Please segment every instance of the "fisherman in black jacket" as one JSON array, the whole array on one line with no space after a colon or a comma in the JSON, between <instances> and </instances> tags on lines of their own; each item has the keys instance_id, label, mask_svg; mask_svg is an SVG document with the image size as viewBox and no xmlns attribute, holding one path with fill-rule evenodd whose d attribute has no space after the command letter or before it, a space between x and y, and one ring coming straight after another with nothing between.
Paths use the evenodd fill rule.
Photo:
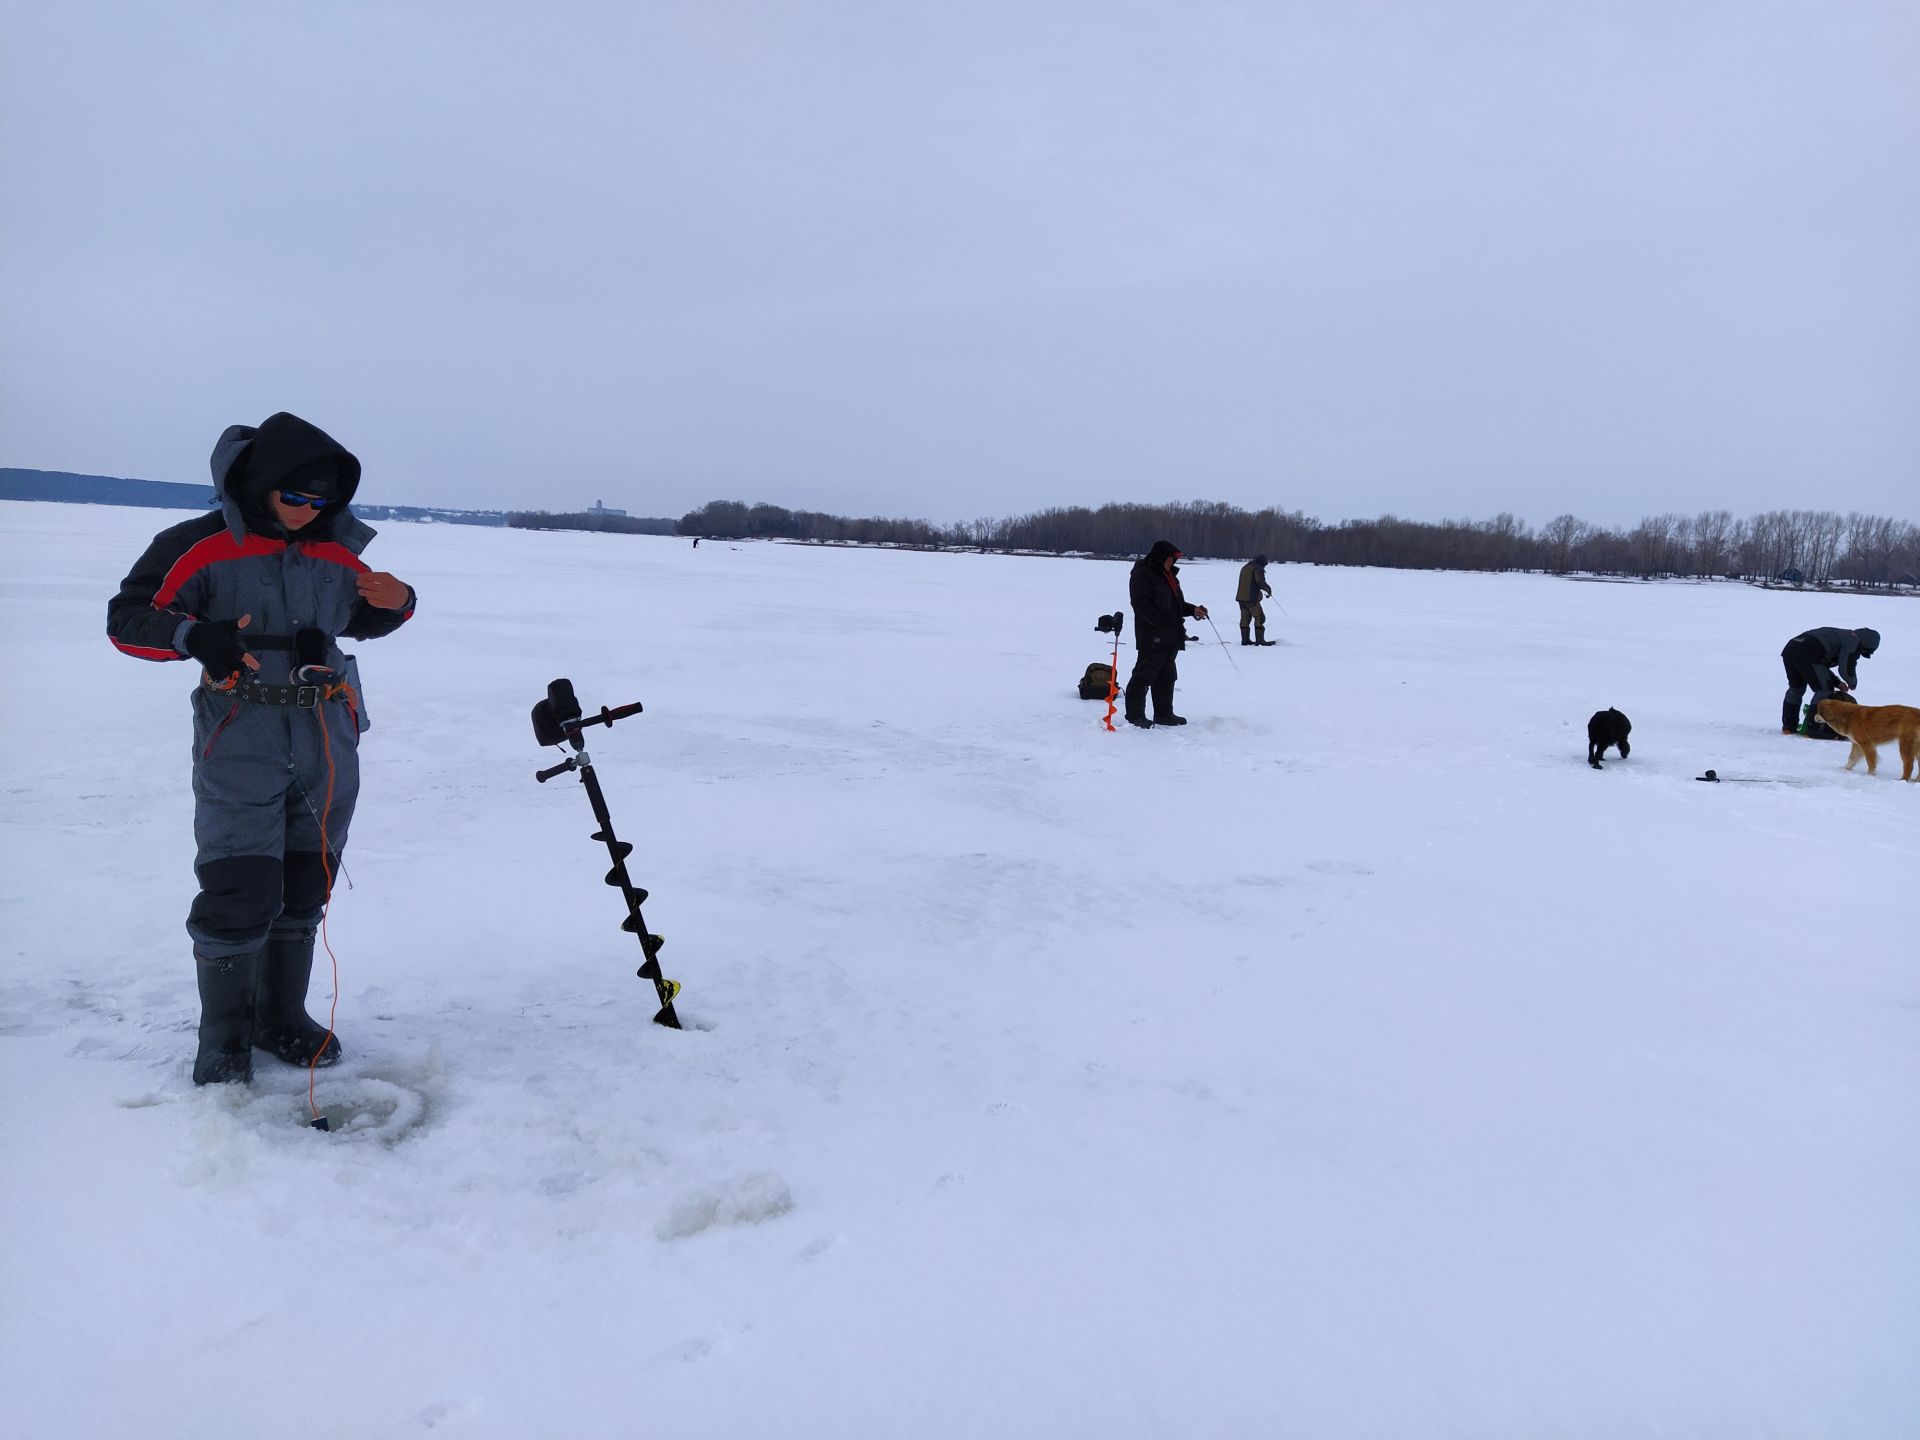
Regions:
<instances>
[{"instance_id":1,"label":"fisherman in black jacket","mask_svg":"<svg viewBox=\"0 0 1920 1440\"><path fill-rule=\"evenodd\" d=\"M221 436L210 461L219 509L160 532L126 577L108 609L108 638L124 653L153 661L196 660L201 672L192 696L197 895L186 922L197 964L201 1011L194 1083L247 1082L256 1045L292 1065L331 1064L341 1056L339 1042L305 1012L314 943L358 796L358 736L368 725L353 657L340 652L337 639L387 636L413 615L415 593L390 573L372 571L359 556L375 533L348 510L361 476L359 460L325 433L296 416L280 412L256 427L232 426Z\"/></svg>"},{"instance_id":2,"label":"fisherman in black jacket","mask_svg":"<svg viewBox=\"0 0 1920 1440\"><path fill-rule=\"evenodd\" d=\"M1177 654L1185 647L1185 617L1208 618L1207 608L1187 602L1182 594L1175 562L1182 555L1169 541L1159 540L1132 568L1129 581L1130 599L1135 619L1136 664L1125 688L1125 718L1136 727L1151 728L1154 724L1176 726L1188 723L1173 711L1173 692L1177 677ZM1155 713L1149 721L1145 707L1150 693Z\"/></svg>"},{"instance_id":3,"label":"fisherman in black jacket","mask_svg":"<svg viewBox=\"0 0 1920 1440\"><path fill-rule=\"evenodd\" d=\"M1835 696L1836 691L1849 692L1857 686L1856 661L1874 655L1882 637L1870 627L1850 630L1824 626L1803 633L1787 643L1781 654L1788 683L1783 702L1782 734L1799 734L1800 700L1810 686L1816 702Z\"/></svg>"}]
</instances>

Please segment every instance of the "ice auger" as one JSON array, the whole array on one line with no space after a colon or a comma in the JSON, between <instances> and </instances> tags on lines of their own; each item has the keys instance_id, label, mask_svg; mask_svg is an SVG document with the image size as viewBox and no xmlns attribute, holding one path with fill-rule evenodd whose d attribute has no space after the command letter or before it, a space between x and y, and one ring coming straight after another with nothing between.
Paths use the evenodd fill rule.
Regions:
<instances>
[{"instance_id":1,"label":"ice auger","mask_svg":"<svg viewBox=\"0 0 1920 1440\"><path fill-rule=\"evenodd\" d=\"M660 1005L653 1022L674 1029L682 1028L672 1005L681 988L678 982L664 977L657 959L665 939L647 930L641 908L649 893L633 884L625 866L634 846L616 837L608 808L581 733L586 726L607 725L642 712L643 706L638 702L610 709L603 705L597 715L584 718L569 679L561 678L550 682L546 698L533 706L532 721L536 738L543 745L569 744L576 753L563 762L535 774L541 784L567 771L576 771L587 792L599 828L590 838L605 843L613 860L604 882L621 890L629 911L620 928L637 936L645 957L636 974L653 983Z\"/></svg>"}]
</instances>

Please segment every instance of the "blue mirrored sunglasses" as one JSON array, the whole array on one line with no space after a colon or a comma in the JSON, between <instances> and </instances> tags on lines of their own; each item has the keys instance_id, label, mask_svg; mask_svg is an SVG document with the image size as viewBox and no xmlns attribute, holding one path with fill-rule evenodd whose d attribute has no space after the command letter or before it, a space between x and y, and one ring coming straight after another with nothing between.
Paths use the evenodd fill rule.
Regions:
<instances>
[{"instance_id":1,"label":"blue mirrored sunglasses","mask_svg":"<svg viewBox=\"0 0 1920 1440\"><path fill-rule=\"evenodd\" d=\"M311 507L317 510L330 503L330 497L294 492L280 491L279 498L282 503L295 508Z\"/></svg>"}]
</instances>

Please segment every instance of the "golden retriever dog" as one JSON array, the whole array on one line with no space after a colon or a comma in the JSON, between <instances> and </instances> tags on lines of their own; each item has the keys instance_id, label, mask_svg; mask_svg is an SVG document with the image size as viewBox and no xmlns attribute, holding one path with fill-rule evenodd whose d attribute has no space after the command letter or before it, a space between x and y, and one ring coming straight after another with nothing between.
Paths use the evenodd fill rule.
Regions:
<instances>
[{"instance_id":1,"label":"golden retriever dog","mask_svg":"<svg viewBox=\"0 0 1920 1440\"><path fill-rule=\"evenodd\" d=\"M1830 699L1820 701L1816 708L1819 716L1833 731L1852 742L1845 768L1850 770L1864 754L1869 775L1877 773L1877 746L1897 742L1902 762L1902 781L1920 780L1920 774L1916 774L1916 763L1920 756L1920 708L1898 705L1868 706Z\"/></svg>"}]
</instances>

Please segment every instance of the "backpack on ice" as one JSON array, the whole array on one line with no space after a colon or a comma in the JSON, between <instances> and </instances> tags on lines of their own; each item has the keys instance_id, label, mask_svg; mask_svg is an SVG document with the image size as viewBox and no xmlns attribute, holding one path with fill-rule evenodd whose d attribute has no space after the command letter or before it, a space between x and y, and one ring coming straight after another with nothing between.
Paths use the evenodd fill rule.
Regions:
<instances>
[{"instance_id":1,"label":"backpack on ice","mask_svg":"<svg viewBox=\"0 0 1920 1440\"><path fill-rule=\"evenodd\" d=\"M1826 725L1816 712L1819 696L1805 704L1800 732L1805 737L1826 740L1840 740L1845 738ZM1856 703L1839 696L1828 696L1829 699L1843 699L1847 703Z\"/></svg>"},{"instance_id":2,"label":"backpack on ice","mask_svg":"<svg viewBox=\"0 0 1920 1440\"><path fill-rule=\"evenodd\" d=\"M1089 664L1078 686L1079 697L1088 700L1107 700L1112 689L1113 667L1105 661Z\"/></svg>"}]
</instances>

